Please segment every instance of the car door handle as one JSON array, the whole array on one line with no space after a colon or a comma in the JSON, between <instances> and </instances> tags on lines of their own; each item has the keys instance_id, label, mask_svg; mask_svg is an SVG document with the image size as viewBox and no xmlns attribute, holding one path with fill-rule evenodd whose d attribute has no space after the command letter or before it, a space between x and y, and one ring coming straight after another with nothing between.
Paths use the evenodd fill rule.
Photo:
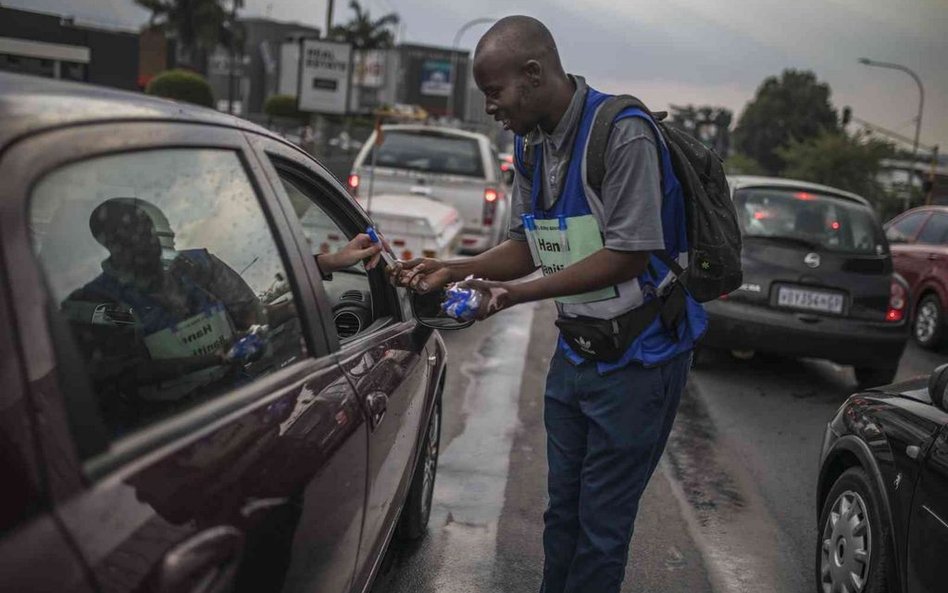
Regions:
<instances>
[{"instance_id":1,"label":"car door handle","mask_svg":"<svg viewBox=\"0 0 948 593\"><path fill-rule=\"evenodd\" d=\"M200 532L176 546L164 556L156 574L155 586L150 589L158 593L226 593L232 591L240 557L244 544L244 535L233 526L218 526Z\"/></svg>"},{"instance_id":2,"label":"car door handle","mask_svg":"<svg viewBox=\"0 0 948 593\"><path fill-rule=\"evenodd\" d=\"M370 414L373 428L378 426L384 417L387 410L387 406L388 396L382 392L374 392L369 394L366 399Z\"/></svg>"}]
</instances>

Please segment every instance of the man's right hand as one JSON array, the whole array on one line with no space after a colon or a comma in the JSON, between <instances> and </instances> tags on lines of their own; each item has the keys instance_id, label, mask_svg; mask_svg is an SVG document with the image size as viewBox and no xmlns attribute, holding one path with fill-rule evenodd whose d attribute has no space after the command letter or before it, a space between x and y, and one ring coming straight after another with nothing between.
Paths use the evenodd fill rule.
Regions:
<instances>
[{"instance_id":1,"label":"man's right hand","mask_svg":"<svg viewBox=\"0 0 948 593\"><path fill-rule=\"evenodd\" d=\"M447 265L440 260L428 258L418 258L406 261L399 261L394 268L389 268L389 278L392 284L396 286L409 288L420 294L424 294L441 289L453 281L451 272Z\"/></svg>"}]
</instances>

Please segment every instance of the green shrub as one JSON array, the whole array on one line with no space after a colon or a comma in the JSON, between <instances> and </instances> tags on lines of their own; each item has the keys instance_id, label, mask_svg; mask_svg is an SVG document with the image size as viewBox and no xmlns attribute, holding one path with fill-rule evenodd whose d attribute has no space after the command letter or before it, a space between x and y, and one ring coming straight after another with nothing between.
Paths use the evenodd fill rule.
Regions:
<instances>
[{"instance_id":1,"label":"green shrub","mask_svg":"<svg viewBox=\"0 0 948 593\"><path fill-rule=\"evenodd\" d=\"M148 94L213 108L214 104L214 97L210 86L203 76L187 70L175 69L165 71L154 77L147 86L145 92Z\"/></svg>"},{"instance_id":2,"label":"green shrub","mask_svg":"<svg viewBox=\"0 0 948 593\"><path fill-rule=\"evenodd\" d=\"M289 95L272 95L265 101L263 109L268 116L275 118L286 118L300 121L304 121L308 118L308 114L299 110L297 106L297 101L296 97Z\"/></svg>"}]
</instances>

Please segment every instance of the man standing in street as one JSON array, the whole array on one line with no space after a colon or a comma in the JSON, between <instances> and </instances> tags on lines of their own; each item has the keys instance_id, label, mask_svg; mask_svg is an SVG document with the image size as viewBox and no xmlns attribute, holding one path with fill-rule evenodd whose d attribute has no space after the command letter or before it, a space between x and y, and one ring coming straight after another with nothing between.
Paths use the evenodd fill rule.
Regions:
<instances>
[{"instance_id":1,"label":"man standing in street","mask_svg":"<svg viewBox=\"0 0 948 593\"><path fill-rule=\"evenodd\" d=\"M479 320L516 304L555 298L561 336L547 376L544 416L548 439L548 507L545 514L543 593L617 593L622 583L638 502L664 449L687 377L693 346L706 327L704 311L683 288L667 264L686 267L688 249L683 195L653 121L647 113L633 109L622 110L611 124L601 187L591 187L587 178L586 147L597 111L608 96L588 87L583 78L565 73L552 34L534 18L514 16L499 20L476 45L473 77L486 98L486 112L517 135L512 219L508 240L475 258L453 261L420 259L402 263L391 272L394 282L425 293L472 276L489 279L468 281L466 285L482 292ZM531 274L540 266L544 277L517 283L509 282Z\"/></svg>"}]
</instances>

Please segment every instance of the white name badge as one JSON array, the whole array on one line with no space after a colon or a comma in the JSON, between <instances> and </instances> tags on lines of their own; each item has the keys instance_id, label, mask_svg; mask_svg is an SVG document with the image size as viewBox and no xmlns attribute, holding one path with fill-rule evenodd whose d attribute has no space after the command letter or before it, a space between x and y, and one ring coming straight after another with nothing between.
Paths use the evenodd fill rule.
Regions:
<instances>
[{"instance_id":1,"label":"white name badge","mask_svg":"<svg viewBox=\"0 0 948 593\"><path fill-rule=\"evenodd\" d=\"M183 358L210 354L230 344L234 333L223 307L219 306L207 313L203 312L182 321L172 327L145 336L144 343L152 359L162 359ZM201 386L220 378L227 371L222 367L212 367L183 376L177 379L162 382L153 389L146 390L143 394L147 399L173 400L181 397Z\"/></svg>"},{"instance_id":2,"label":"white name badge","mask_svg":"<svg viewBox=\"0 0 948 593\"><path fill-rule=\"evenodd\" d=\"M568 218L565 233L559 229L559 219L535 219L536 230L532 232L544 276L550 275L562 270L588 257L603 248L603 241L598 223L593 214ZM565 304L578 304L605 300L618 296L615 287L607 287L602 289L578 295L557 298L556 301Z\"/></svg>"}]
</instances>

